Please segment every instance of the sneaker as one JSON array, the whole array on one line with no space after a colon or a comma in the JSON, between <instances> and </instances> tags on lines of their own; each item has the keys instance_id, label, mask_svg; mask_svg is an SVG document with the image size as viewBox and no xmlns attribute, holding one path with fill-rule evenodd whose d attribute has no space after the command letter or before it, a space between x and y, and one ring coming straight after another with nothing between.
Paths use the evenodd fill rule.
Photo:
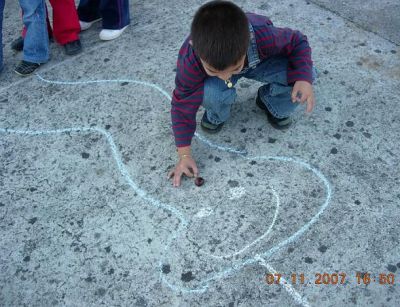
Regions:
<instances>
[{"instance_id":1,"label":"sneaker","mask_svg":"<svg viewBox=\"0 0 400 307\"><path fill-rule=\"evenodd\" d=\"M211 123L208 119L207 116L207 112L205 112L201 120L201 126L204 131L213 134L218 133L222 128L224 124L225 123L215 124Z\"/></svg>"},{"instance_id":2,"label":"sneaker","mask_svg":"<svg viewBox=\"0 0 400 307\"><path fill-rule=\"evenodd\" d=\"M64 47L65 53L68 55L74 55L80 53L82 50L82 48L80 40L79 39L65 44Z\"/></svg>"},{"instance_id":3,"label":"sneaker","mask_svg":"<svg viewBox=\"0 0 400 307\"><path fill-rule=\"evenodd\" d=\"M90 22L87 22L79 20L79 24L80 24L81 31L84 31L88 29L96 22L101 20L101 18L99 18Z\"/></svg>"},{"instance_id":4,"label":"sneaker","mask_svg":"<svg viewBox=\"0 0 400 307\"><path fill-rule=\"evenodd\" d=\"M32 74L40 65L39 63L34 63L22 60L17 66L14 71L16 73L21 76L27 76Z\"/></svg>"},{"instance_id":5,"label":"sneaker","mask_svg":"<svg viewBox=\"0 0 400 307\"><path fill-rule=\"evenodd\" d=\"M256 103L259 108L263 110L266 114L269 122L275 129L282 130L289 128L289 127L292 123L292 119L290 117L280 118L275 117L268 109L264 103L262 101L259 95L259 91L258 91L256 99Z\"/></svg>"},{"instance_id":6,"label":"sneaker","mask_svg":"<svg viewBox=\"0 0 400 307\"><path fill-rule=\"evenodd\" d=\"M19 36L21 37L19 37L13 41L12 41L11 45L11 49L15 50L16 51L22 51L24 46L24 41L23 37Z\"/></svg>"},{"instance_id":7,"label":"sneaker","mask_svg":"<svg viewBox=\"0 0 400 307\"><path fill-rule=\"evenodd\" d=\"M112 40L120 36L123 32L128 26L128 25L120 29L113 30L111 29L105 29L101 30L100 34L99 35L100 39L105 41Z\"/></svg>"}]
</instances>

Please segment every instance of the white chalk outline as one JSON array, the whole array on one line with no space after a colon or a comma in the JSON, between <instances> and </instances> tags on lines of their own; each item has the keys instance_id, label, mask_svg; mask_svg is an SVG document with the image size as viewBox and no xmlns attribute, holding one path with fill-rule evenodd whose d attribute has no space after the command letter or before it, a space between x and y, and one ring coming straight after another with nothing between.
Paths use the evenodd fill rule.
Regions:
<instances>
[{"instance_id":1,"label":"white chalk outline","mask_svg":"<svg viewBox=\"0 0 400 307\"><path fill-rule=\"evenodd\" d=\"M280 200L279 196L275 190L271 189L274 196L275 196L276 202L276 206L275 211L272 222L266 232L257 238L252 242L244 247L240 250L231 254L229 254L221 256L207 253L200 250L201 253L216 259L223 259L225 260L236 256L244 252L251 247L256 244L260 241L264 239L269 235L272 230L272 229L275 224L277 217L279 213L280 205Z\"/></svg>"},{"instance_id":2,"label":"white chalk outline","mask_svg":"<svg viewBox=\"0 0 400 307\"><path fill-rule=\"evenodd\" d=\"M310 307L310 305L307 300L298 293L286 279L281 276L279 283L298 304L304 307ZM261 265L267 268L270 273L274 274L278 274L274 268L266 262L263 258L256 254L255 259L258 260Z\"/></svg>"},{"instance_id":3,"label":"white chalk outline","mask_svg":"<svg viewBox=\"0 0 400 307\"><path fill-rule=\"evenodd\" d=\"M200 282L201 287L195 288L176 286L168 282L165 278L162 271L163 259L161 258L159 264L159 273L160 279L173 290L183 293L197 293L206 291L209 287L209 283L231 275L247 265L259 263L259 257L268 258L280 249L296 240L318 220L329 204L332 193L331 185L325 176L317 169L306 162L296 158L281 156L260 156L248 157L246 151L236 149L217 144L196 133L195 136L202 142L212 148L231 153L237 154L247 160L265 160L291 162L299 165L314 173L324 184L326 188L326 197L325 201L320 207L319 211L305 224L298 230L290 236L273 247L254 257L241 262ZM121 158L111 134L103 129L95 127L89 128L81 127L83 128L71 128L37 131L0 128L0 132L35 136L39 135L54 134L73 132L97 132L103 134L109 143L115 160L119 170L127 182L136 193L141 197L157 208L162 208L171 212L177 216L181 223L167 244L164 249L164 256L172 243L188 224L182 213L177 209L168 204L165 204L151 197L143 190L139 188L131 178ZM99 83L120 83L125 82L143 85L156 89L170 101L171 99L168 93L159 86L153 83L128 79L114 79L79 81L54 81L46 79L36 74L39 80L47 83L63 85L81 85Z\"/></svg>"}]
</instances>

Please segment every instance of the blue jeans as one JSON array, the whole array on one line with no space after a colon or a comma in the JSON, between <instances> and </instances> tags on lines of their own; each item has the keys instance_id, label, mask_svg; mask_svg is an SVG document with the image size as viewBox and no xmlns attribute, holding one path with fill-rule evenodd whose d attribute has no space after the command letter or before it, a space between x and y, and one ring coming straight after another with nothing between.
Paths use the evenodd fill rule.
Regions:
<instances>
[{"instance_id":1,"label":"blue jeans","mask_svg":"<svg viewBox=\"0 0 400 307\"><path fill-rule=\"evenodd\" d=\"M249 68L246 72L232 76L231 81L234 86L240 78L244 77L250 79L259 81L265 84L259 88L260 97L268 109L275 117L280 118L289 117L300 104L292 102L291 95L293 84L289 85L287 82L287 76L288 58L278 56L272 57L261 62L253 69ZM211 123L218 124L224 122L229 118L231 106L235 102L236 96L236 88L228 88L224 81L216 77L210 77L205 80L204 89L203 106L207 112L207 118ZM313 78L315 78L316 73L313 67Z\"/></svg>"},{"instance_id":2,"label":"blue jeans","mask_svg":"<svg viewBox=\"0 0 400 307\"><path fill-rule=\"evenodd\" d=\"M2 71L3 67L3 53L2 36L2 32L3 16L3 12L5 4L5 0L0 0L0 72Z\"/></svg>"},{"instance_id":3,"label":"blue jeans","mask_svg":"<svg viewBox=\"0 0 400 307\"><path fill-rule=\"evenodd\" d=\"M49 59L49 40L46 21L46 17L45 0L19 0L20 5L23 12L23 22L27 30L26 35L24 39L23 60L35 63L46 63Z\"/></svg>"},{"instance_id":4,"label":"blue jeans","mask_svg":"<svg viewBox=\"0 0 400 307\"><path fill-rule=\"evenodd\" d=\"M102 18L102 29L122 29L130 23L129 0L80 0L78 8L78 14L81 21L89 22L97 19Z\"/></svg>"}]
</instances>

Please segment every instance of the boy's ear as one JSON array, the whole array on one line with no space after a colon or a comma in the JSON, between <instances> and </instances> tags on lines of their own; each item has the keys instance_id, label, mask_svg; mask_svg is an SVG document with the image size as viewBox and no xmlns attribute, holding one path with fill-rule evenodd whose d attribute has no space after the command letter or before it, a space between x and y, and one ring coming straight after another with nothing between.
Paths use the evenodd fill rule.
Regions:
<instances>
[{"instance_id":1,"label":"boy's ear","mask_svg":"<svg viewBox=\"0 0 400 307\"><path fill-rule=\"evenodd\" d=\"M189 44L192 46L193 46L192 41L193 40L189 40Z\"/></svg>"}]
</instances>

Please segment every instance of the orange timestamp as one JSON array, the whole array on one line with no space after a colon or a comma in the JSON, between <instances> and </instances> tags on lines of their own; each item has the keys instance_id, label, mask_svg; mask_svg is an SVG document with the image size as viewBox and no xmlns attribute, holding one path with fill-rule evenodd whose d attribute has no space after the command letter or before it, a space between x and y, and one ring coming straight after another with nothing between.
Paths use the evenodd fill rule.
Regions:
<instances>
[{"instance_id":1,"label":"orange timestamp","mask_svg":"<svg viewBox=\"0 0 400 307\"><path fill-rule=\"evenodd\" d=\"M343 272L335 273L325 273L315 273L313 278L307 278L304 273L293 273L285 276L279 273L269 273L265 275L265 281L268 285L277 284L286 284L288 279L292 284L309 285L337 285L346 284L350 281L354 282L359 285L367 285L371 283L374 283L382 285L395 285L395 275L392 273L380 273L375 275L367 272L357 272L353 274L347 274Z\"/></svg>"}]
</instances>

